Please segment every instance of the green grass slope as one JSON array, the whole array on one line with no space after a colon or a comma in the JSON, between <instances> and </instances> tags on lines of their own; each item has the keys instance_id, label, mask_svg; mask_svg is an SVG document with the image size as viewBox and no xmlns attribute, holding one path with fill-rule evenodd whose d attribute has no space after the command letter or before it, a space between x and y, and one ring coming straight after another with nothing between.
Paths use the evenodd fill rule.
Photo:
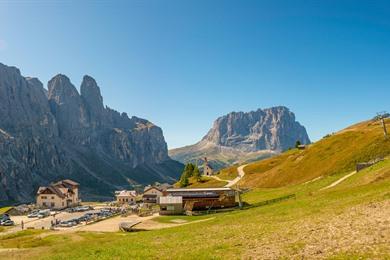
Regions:
<instances>
[{"instance_id":1,"label":"green grass slope","mask_svg":"<svg viewBox=\"0 0 390 260\"><path fill-rule=\"evenodd\" d=\"M296 149L288 151L278 156L250 164L245 169L246 175L241 184L248 187L279 187L306 182L321 176L325 176L354 171L357 162L365 162L379 157L383 157L390 154L390 138L385 139L383 133L382 128L379 122L368 121L350 127L335 134L325 138L309 146L304 150L300 150Z\"/></svg>"},{"instance_id":2,"label":"green grass slope","mask_svg":"<svg viewBox=\"0 0 390 260\"><path fill-rule=\"evenodd\" d=\"M320 190L341 176L328 176L310 183L278 188L257 188L244 195L244 200L250 203L256 203L285 196L291 194L296 194L295 198L235 212L216 214L209 220L171 228L146 232L130 233L88 233L60 234L50 233L38 234L30 233L19 236L0 238L0 258L9 259L182 259L309 259L317 258L324 259L387 259L390 255L388 246L390 241L389 227L386 219L390 213L390 161L387 160L360 172L331 189ZM158 222L171 222L171 217L159 217ZM191 217L190 222L196 221L198 217ZM7 247L15 250L6 251ZM198 219L205 219L204 215Z\"/></svg>"}]
</instances>

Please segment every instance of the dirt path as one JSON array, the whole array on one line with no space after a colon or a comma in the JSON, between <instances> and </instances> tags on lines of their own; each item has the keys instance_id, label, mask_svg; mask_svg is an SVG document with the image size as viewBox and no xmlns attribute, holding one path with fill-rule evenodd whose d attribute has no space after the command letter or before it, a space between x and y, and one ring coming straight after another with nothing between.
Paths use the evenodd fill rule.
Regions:
<instances>
[{"instance_id":1,"label":"dirt path","mask_svg":"<svg viewBox=\"0 0 390 260\"><path fill-rule=\"evenodd\" d=\"M242 165L237 168L238 175L235 179L231 180L225 180L220 178L216 176L210 176L213 178L219 181L223 181L228 183L223 187L231 187L238 183L244 176L245 175L244 168L249 164L244 164L246 165Z\"/></svg>"},{"instance_id":2,"label":"dirt path","mask_svg":"<svg viewBox=\"0 0 390 260\"><path fill-rule=\"evenodd\" d=\"M327 186L319 190L323 190L331 188L337 185L345 180L350 177L357 173L358 172L354 171L350 173L329 185L330 186Z\"/></svg>"}]
</instances>

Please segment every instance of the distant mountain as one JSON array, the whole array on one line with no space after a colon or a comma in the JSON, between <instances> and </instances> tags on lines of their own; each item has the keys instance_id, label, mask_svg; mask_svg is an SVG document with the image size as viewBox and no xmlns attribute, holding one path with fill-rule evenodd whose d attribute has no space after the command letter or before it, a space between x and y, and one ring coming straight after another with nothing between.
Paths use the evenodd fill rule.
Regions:
<instances>
[{"instance_id":1,"label":"distant mountain","mask_svg":"<svg viewBox=\"0 0 390 260\"><path fill-rule=\"evenodd\" d=\"M295 115L285 107L281 106L266 109L248 112L233 112L219 118L214 122L213 126L200 142L193 145L175 149L169 151L169 155L174 159L183 162L194 161L207 156L209 160L216 168L220 168L239 162L256 160L268 157L294 146L298 140L303 144L309 144L310 140L307 134L305 127L299 124L295 119Z\"/></svg>"},{"instance_id":2,"label":"distant mountain","mask_svg":"<svg viewBox=\"0 0 390 260\"><path fill-rule=\"evenodd\" d=\"M24 78L17 68L0 64L0 200L3 204L9 202L27 202L33 199L38 186L64 178L69 178L81 183L81 195L83 199L97 199L111 197L114 190L129 187L134 184L147 184L154 181L167 182L175 182L182 169L183 165L169 158L166 143L161 129L145 119L134 117L129 118L126 113L121 114L114 110L104 106L99 87L92 77L84 76L79 93L67 77L60 74L51 79L48 84L48 92L43 88L43 84L36 78Z\"/></svg>"}]
</instances>

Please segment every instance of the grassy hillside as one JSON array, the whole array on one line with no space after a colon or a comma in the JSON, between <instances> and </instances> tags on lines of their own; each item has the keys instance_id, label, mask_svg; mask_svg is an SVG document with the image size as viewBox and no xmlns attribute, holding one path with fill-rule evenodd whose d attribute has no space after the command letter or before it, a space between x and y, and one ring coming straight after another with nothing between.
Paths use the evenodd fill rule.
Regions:
<instances>
[{"instance_id":1,"label":"grassy hillside","mask_svg":"<svg viewBox=\"0 0 390 260\"><path fill-rule=\"evenodd\" d=\"M239 176L237 171L238 165L234 165L227 168L225 168L219 171L217 175L220 179L225 180L232 180Z\"/></svg>"},{"instance_id":2,"label":"grassy hillside","mask_svg":"<svg viewBox=\"0 0 390 260\"><path fill-rule=\"evenodd\" d=\"M294 149L274 157L248 165L245 169L246 175L243 180L242 185L250 187L278 187L306 182L321 176L333 175L339 173L344 173L354 171L357 162L365 162L376 158L385 156L390 154L390 138L385 140L380 122L367 121L350 127L344 130L323 139L311 145L305 150ZM386 120L388 124L390 120Z\"/></svg>"},{"instance_id":3,"label":"grassy hillside","mask_svg":"<svg viewBox=\"0 0 390 260\"><path fill-rule=\"evenodd\" d=\"M222 187L226 185L228 183L224 181L219 181L209 177L203 176L202 177L201 181L198 182L194 177L190 177L189 180L189 185L185 188L196 188L215 187ZM180 185L178 181L174 186L178 188L180 187Z\"/></svg>"},{"instance_id":4,"label":"grassy hillside","mask_svg":"<svg viewBox=\"0 0 390 260\"><path fill-rule=\"evenodd\" d=\"M224 187L228 182L224 180L231 180L235 179L238 175L237 169L238 165L235 165L230 167L222 169L221 170L217 172L216 176L220 178L222 181L217 180L211 177L202 176L202 180L199 182L196 181L196 179L191 177L189 180L189 184L186 188L196 188L217 187ZM174 185L179 188L179 182L178 182Z\"/></svg>"},{"instance_id":5,"label":"grassy hillside","mask_svg":"<svg viewBox=\"0 0 390 260\"><path fill-rule=\"evenodd\" d=\"M1 207L0 210L0 214L2 214L6 212L12 208L13 207L6 206L8 207Z\"/></svg>"},{"instance_id":6,"label":"grassy hillside","mask_svg":"<svg viewBox=\"0 0 390 260\"><path fill-rule=\"evenodd\" d=\"M18 235L0 238L0 258L9 259L88 259L92 258L103 259L227 259L247 258L274 259L280 258L297 259L329 258L334 259L385 259L390 257L389 247L390 237L389 227L386 221L390 213L390 161L386 160L357 174L334 188L327 190L319 190L340 177L335 175L325 177L317 181L280 188L258 188L244 195L244 200L251 203L257 203L295 193L296 198L233 212L212 215L208 221L194 223L198 217L191 217L192 224L154 231L133 233L87 233L83 232L66 234L23 232ZM172 217L158 217L157 222L171 222ZM17 248L10 251L3 250L7 248ZM200 219L206 219L203 215Z\"/></svg>"},{"instance_id":7,"label":"grassy hillside","mask_svg":"<svg viewBox=\"0 0 390 260\"><path fill-rule=\"evenodd\" d=\"M273 158L251 164L245 168L246 173L244 184L252 189L243 195L243 200L250 205L246 209L204 216L179 217L163 216L156 219L158 223L173 223L176 219L186 220L188 224L154 231L131 233L103 233L81 232L62 234L51 232L21 232L11 236L0 237L0 259L134 259L334 259L390 259L390 229L389 225L390 207L390 141L384 139L380 126L373 122L363 122L317 142L305 150L292 150ZM354 170L356 162L366 161L387 155L385 160L355 174L332 188L323 189ZM226 179L234 177L235 166L220 172ZM215 186L214 180L208 179L200 185Z\"/></svg>"}]
</instances>

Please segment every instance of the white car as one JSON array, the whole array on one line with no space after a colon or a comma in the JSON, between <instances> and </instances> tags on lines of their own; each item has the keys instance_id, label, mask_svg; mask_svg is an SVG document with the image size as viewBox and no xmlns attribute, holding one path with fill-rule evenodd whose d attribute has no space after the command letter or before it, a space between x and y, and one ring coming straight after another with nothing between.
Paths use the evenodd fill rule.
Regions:
<instances>
[{"instance_id":1,"label":"white car","mask_svg":"<svg viewBox=\"0 0 390 260\"><path fill-rule=\"evenodd\" d=\"M39 211L34 211L32 212L26 216L29 218L34 218L38 217Z\"/></svg>"},{"instance_id":2,"label":"white car","mask_svg":"<svg viewBox=\"0 0 390 260\"><path fill-rule=\"evenodd\" d=\"M13 221L9 219L9 220L2 221L0 224L0 225L5 226L11 226L15 225L14 221Z\"/></svg>"}]
</instances>

